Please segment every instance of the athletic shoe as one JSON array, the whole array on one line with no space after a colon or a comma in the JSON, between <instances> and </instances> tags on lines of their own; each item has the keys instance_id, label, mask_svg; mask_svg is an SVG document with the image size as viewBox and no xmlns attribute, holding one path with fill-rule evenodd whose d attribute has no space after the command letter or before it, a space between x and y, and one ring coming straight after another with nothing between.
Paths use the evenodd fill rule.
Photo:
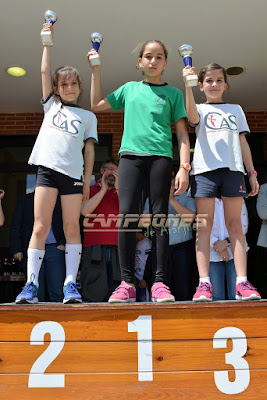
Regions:
<instances>
[{"instance_id":1,"label":"athletic shoe","mask_svg":"<svg viewBox=\"0 0 267 400\"><path fill-rule=\"evenodd\" d=\"M28 303L31 304L38 303L38 296L37 298L38 287L31 282L28 282L23 288L22 292L17 296L15 302L18 304L24 304Z\"/></svg>"},{"instance_id":2,"label":"athletic shoe","mask_svg":"<svg viewBox=\"0 0 267 400\"><path fill-rule=\"evenodd\" d=\"M158 282L154 284L153 285L151 291L151 298L152 302L174 302L175 300L174 296L171 293L169 287L163 284L163 282Z\"/></svg>"},{"instance_id":3,"label":"athletic shoe","mask_svg":"<svg viewBox=\"0 0 267 400\"><path fill-rule=\"evenodd\" d=\"M68 282L63 288L64 297L63 301L64 305L66 303L80 303L82 302L82 298L80 294L77 289L79 289L81 288L81 284L80 283Z\"/></svg>"},{"instance_id":4,"label":"athletic shoe","mask_svg":"<svg viewBox=\"0 0 267 400\"><path fill-rule=\"evenodd\" d=\"M236 299L239 300L257 300L261 299L261 297L254 286L247 281L245 281L236 285Z\"/></svg>"},{"instance_id":5,"label":"athletic shoe","mask_svg":"<svg viewBox=\"0 0 267 400\"><path fill-rule=\"evenodd\" d=\"M115 290L110 297L108 301L110 303L123 303L136 302L136 291L135 287L128 285L123 281L122 281L121 285L118 286Z\"/></svg>"},{"instance_id":6,"label":"athletic shoe","mask_svg":"<svg viewBox=\"0 0 267 400\"><path fill-rule=\"evenodd\" d=\"M206 282L200 282L199 286L198 286L195 294L193 297L193 301L198 302L205 302L212 301L212 289L213 291L212 285Z\"/></svg>"}]
</instances>

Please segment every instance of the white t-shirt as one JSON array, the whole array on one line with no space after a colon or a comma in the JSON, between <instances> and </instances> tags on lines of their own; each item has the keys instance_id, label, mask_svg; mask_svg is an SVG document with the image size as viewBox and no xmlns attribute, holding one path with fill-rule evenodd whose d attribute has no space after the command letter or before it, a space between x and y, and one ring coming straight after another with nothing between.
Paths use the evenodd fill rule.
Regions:
<instances>
[{"instance_id":1,"label":"white t-shirt","mask_svg":"<svg viewBox=\"0 0 267 400\"><path fill-rule=\"evenodd\" d=\"M42 102L44 109L44 119L28 162L29 164L40 165L51 169L76 179L81 179L83 172L83 158L82 151L85 141L92 139L98 143L97 126L97 120L95 115L91 112L83 109L75 105L63 105L60 100L55 99L53 95L49 95L47 99Z\"/></svg>"},{"instance_id":2,"label":"white t-shirt","mask_svg":"<svg viewBox=\"0 0 267 400\"><path fill-rule=\"evenodd\" d=\"M240 106L236 104L232 104L222 103L218 104L214 103L204 103L196 106L200 117L199 123L195 128L197 138L196 141L192 166L192 170L191 174L194 175L209 171L215 170L219 168L228 168L233 171L239 171L245 174L242 158L239 133L250 133L244 112Z\"/></svg>"}]
</instances>

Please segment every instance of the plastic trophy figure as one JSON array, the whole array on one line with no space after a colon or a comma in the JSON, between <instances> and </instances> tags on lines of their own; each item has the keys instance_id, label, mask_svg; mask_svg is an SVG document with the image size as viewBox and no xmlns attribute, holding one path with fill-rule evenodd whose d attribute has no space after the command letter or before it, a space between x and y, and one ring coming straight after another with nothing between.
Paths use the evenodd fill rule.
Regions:
<instances>
[{"instance_id":1,"label":"plastic trophy figure","mask_svg":"<svg viewBox=\"0 0 267 400\"><path fill-rule=\"evenodd\" d=\"M188 65L192 66L192 57L191 57L193 49L191 45L185 44L181 46L178 51L180 55L183 59L185 66L189 66ZM198 77L195 73L194 75L190 75L186 76L186 86L190 87L199 85L198 84Z\"/></svg>"},{"instance_id":2,"label":"plastic trophy figure","mask_svg":"<svg viewBox=\"0 0 267 400\"><path fill-rule=\"evenodd\" d=\"M49 25L53 25L57 20L57 18L56 13L50 10L47 10L44 14L45 23ZM42 31L41 33L41 37L43 45L53 46L53 44L52 35L50 31Z\"/></svg>"},{"instance_id":3,"label":"plastic trophy figure","mask_svg":"<svg viewBox=\"0 0 267 400\"><path fill-rule=\"evenodd\" d=\"M91 34L91 41L94 49L95 49L97 53L103 40L103 38L101 34L97 32L95 32ZM94 54L96 55L90 55L89 58L90 62L92 66L96 66L101 64L101 62L99 54Z\"/></svg>"}]
</instances>

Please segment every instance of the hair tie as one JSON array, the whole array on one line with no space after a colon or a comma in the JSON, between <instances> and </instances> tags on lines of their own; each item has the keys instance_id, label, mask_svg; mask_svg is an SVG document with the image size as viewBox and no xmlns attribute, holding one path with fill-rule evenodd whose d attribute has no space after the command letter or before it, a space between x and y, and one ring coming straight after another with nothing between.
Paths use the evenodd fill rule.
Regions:
<instances>
[{"instance_id":1,"label":"hair tie","mask_svg":"<svg viewBox=\"0 0 267 400\"><path fill-rule=\"evenodd\" d=\"M202 71L203 74L205 72L205 68L203 68Z\"/></svg>"}]
</instances>

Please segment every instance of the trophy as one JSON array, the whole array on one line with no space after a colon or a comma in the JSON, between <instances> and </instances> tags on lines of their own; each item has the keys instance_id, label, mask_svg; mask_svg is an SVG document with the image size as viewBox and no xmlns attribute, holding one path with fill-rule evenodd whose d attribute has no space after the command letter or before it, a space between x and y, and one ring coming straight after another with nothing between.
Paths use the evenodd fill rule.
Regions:
<instances>
[{"instance_id":1,"label":"trophy","mask_svg":"<svg viewBox=\"0 0 267 400\"><path fill-rule=\"evenodd\" d=\"M97 32L95 32L91 34L91 41L94 49L98 52L101 42L102 44L103 39L101 34ZM92 66L96 66L101 64L101 62L99 54L94 54L96 55L90 55L89 58L90 62Z\"/></svg>"},{"instance_id":2,"label":"trophy","mask_svg":"<svg viewBox=\"0 0 267 400\"><path fill-rule=\"evenodd\" d=\"M193 49L191 45L185 44L178 49L179 54L183 59L185 66L192 66L192 57L191 57ZM198 77L195 73L194 75L190 75L186 76L186 86L190 87L199 85L198 84Z\"/></svg>"},{"instance_id":3,"label":"trophy","mask_svg":"<svg viewBox=\"0 0 267 400\"><path fill-rule=\"evenodd\" d=\"M41 38L43 45L53 46L52 34L51 31L41 31ZM45 23L49 25L53 25L57 20L57 18L56 13L50 10L47 10L44 14Z\"/></svg>"}]
</instances>

